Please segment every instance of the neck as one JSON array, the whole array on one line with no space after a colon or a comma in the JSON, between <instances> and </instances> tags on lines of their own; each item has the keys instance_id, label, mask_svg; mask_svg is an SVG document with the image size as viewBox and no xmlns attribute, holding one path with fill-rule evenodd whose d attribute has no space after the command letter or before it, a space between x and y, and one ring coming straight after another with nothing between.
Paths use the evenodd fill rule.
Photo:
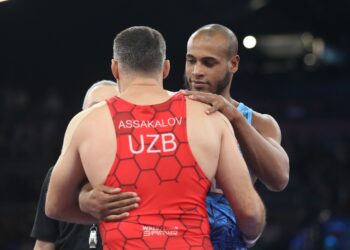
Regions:
<instances>
[{"instance_id":1,"label":"neck","mask_svg":"<svg viewBox=\"0 0 350 250\"><path fill-rule=\"evenodd\" d=\"M226 99L229 101L231 101L232 97L231 99L230 92L229 91L225 91L225 90L219 95L221 95Z\"/></svg>"},{"instance_id":2,"label":"neck","mask_svg":"<svg viewBox=\"0 0 350 250\"><path fill-rule=\"evenodd\" d=\"M120 96L121 98L126 100L137 105L151 105L161 103L169 99L170 95L162 86L162 82L159 82L154 79L147 79L143 78L137 79L136 78L130 82L129 81L127 85L123 84L123 90Z\"/></svg>"},{"instance_id":3,"label":"neck","mask_svg":"<svg viewBox=\"0 0 350 250\"><path fill-rule=\"evenodd\" d=\"M230 93L231 83L232 79L231 78L229 84L227 84L227 86L221 91L220 95L224 97L226 100L231 101L232 97L231 99Z\"/></svg>"},{"instance_id":4,"label":"neck","mask_svg":"<svg viewBox=\"0 0 350 250\"><path fill-rule=\"evenodd\" d=\"M232 104L236 107L239 105L239 102L238 102L232 98L230 94L231 83L231 81L229 85L227 85L227 87L219 94L221 95Z\"/></svg>"},{"instance_id":5,"label":"neck","mask_svg":"<svg viewBox=\"0 0 350 250\"><path fill-rule=\"evenodd\" d=\"M124 79L119 81L120 87L122 92L129 88L137 88L152 87L159 88L163 89L163 81L155 78L153 77L135 77L131 79Z\"/></svg>"}]
</instances>

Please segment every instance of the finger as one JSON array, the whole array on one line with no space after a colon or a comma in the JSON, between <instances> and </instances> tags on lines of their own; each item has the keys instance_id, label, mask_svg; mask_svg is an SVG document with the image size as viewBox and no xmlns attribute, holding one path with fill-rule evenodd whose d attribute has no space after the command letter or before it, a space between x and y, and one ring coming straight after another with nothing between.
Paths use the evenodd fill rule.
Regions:
<instances>
[{"instance_id":1,"label":"finger","mask_svg":"<svg viewBox=\"0 0 350 250\"><path fill-rule=\"evenodd\" d=\"M122 188L117 188L109 186L108 186L102 185L104 186L101 186L102 191L107 194L114 195L125 194L127 196L137 196L137 194L133 192L124 192L120 189ZM118 195L117 197L119 197Z\"/></svg>"},{"instance_id":2,"label":"finger","mask_svg":"<svg viewBox=\"0 0 350 250\"><path fill-rule=\"evenodd\" d=\"M206 114L210 115L211 114L219 110L219 107L215 105L212 106L206 110Z\"/></svg>"},{"instance_id":3,"label":"finger","mask_svg":"<svg viewBox=\"0 0 350 250\"><path fill-rule=\"evenodd\" d=\"M112 215L119 215L134 209L138 207L140 205L136 204L132 204L132 205L127 206L120 208L119 208L108 210L103 213L105 218L106 217Z\"/></svg>"},{"instance_id":4,"label":"finger","mask_svg":"<svg viewBox=\"0 0 350 250\"><path fill-rule=\"evenodd\" d=\"M108 210L113 209L123 208L123 207L131 205L136 204L141 201L139 197L135 197L133 198L125 199L109 203L108 205L107 203L107 208Z\"/></svg>"},{"instance_id":5,"label":"finger","mask_svg":"<svg viewBox=\"0 0 350 250\"><path fill-rule=\"evenodd\" d=\"M116 215L115 214L111 215L109 215L103 218L104 221L119 221L129 216L129 213L127 212L124 213Z\"/></svg>"},{"instance_id":6,"label":"finger","mask_svg":"<svg viewBox=\"0 0 350 250\"><path fill-rule=\"evenodd\" d=\"M180 90L180 92L184 94L186 96L191 95L195 95L200 94L203 92L197 91L184 90Z\"/></svg>"},{"instance_id":7,"label":"finger","mask_svg":"<svg viewBox=\"0 0 350 250\"><path fill-rule=\"evenodd\" d=\"M87 184L86 182L82 188L82 190L89 191L93 189L93 188L89 182L87 182Z\"/></svg>"},{"instance_id":8,"label":"finger","mask_svg":"<svg viewBox=\"0 0 350 250\"><path fill-rule=\"evenodd\" d=\"M121 192L123 193L113 194L108 194L108 197L105 199L109 202L116 202L121 201L126 199L135 198L139 198L136 193L132 192Z\"/></svg>"},{"instance_id":9,"label":"finger","mask_svg":"<svg viewBox=\"0 0 350 250\"><path fill-rule=\"evenodd\" d=\"M121 189L119 188L112 187L110 186L102 185L101 188L102 191L109 194L117 194L121 192Z\"/></svg>"}]
</instances>

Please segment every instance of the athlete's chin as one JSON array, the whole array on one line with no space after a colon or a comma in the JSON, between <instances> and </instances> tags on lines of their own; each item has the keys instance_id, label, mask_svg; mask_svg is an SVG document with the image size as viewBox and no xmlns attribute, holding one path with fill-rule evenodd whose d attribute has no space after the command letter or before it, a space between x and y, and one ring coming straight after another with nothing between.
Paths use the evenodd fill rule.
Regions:
<instances>
[{"instance_id":1,"label":"athlete's chin","mask_svg":"<svg viewBox=\"0 0 350 250\"><path fill-rule=\"evenodd\" d=\"M206 84L193 84L192 86L192 90L204 92L208 92L208 93L212 92L210 90L210 86Z\"/></svg>"}]
</instances>

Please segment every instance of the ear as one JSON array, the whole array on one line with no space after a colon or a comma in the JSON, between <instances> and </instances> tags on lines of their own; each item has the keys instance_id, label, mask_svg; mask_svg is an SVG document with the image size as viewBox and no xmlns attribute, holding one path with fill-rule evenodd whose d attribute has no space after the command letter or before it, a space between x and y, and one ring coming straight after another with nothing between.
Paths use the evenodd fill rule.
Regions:
<instances>
[{"instance_id":1,"label":"ear","mask_svg":"<svg viewBox=\"0 0 350 250\"><path fill-rule=\"evenodd\" d=\"M240 59L239 55L234 55L236 56L232 56L229 61L229 71L232 73L236 73L238 71Z\"/></svg>"},{"instance_id":2,"label":"ear","mask_svg":"<svg viewBox=\"0 0 350 250\"><path fill-rule=\"evenodd\" d=\"M163 64L163 79L166 79L168 76L170 72L170 60L165 60Z\"/></svg>"},{"instance_id":3,"label":"ear","mask_svg":"<svg viewBox=\"0 0 350 250\"><path fill-rule=\"evenodd\" d=\"M111 60L111 70L113 75L117 82L119 80L119 76L118 63L116 60L112 59Z\"/></svg>"}]
</instances>

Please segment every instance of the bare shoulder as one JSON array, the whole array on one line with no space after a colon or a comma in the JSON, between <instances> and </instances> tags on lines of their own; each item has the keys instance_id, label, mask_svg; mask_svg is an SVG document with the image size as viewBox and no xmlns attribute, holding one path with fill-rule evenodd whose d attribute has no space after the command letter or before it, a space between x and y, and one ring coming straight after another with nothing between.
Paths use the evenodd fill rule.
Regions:
<instances>
[{"instance_id":1,"label":"bare shoulder","mask_svg":"<svg viewBox=\"0 0 350 250\"><path fill-rule=\"evenodd\" d=\"M88 127L92 125L91 123L93 123L96 118L97 115L98 117L101 113L105 112L106 106L106 102L101 102L85 110L81 111L74 116L69 123L65 133L62 149L61 154L64 154L70 145L72 144L73 138L77 136L77 134L82 134L87 128Z\"/></svg>"},{"instance_id":2,"label":"bare shoulder","mask_svg":"<svg viewBox=\"0 0 350 250\"><path fill-rule=\"evenodd\" d=\"M193 100L189 98L186 95L185 99L186 97L186 101L188 104L188 106L194 109L198 110L202 110L204 113L206 109L210 107L211 106L207 104L202 102Z\"/></svg>"},{"instance_id":3,"label":"bare shoulder","mask_svg":"<svg viewBox=\"0 0 350 250\"><path fill-rule=\"evenodd\" d=\"M219 114L221 113L219 112L214 112L213 114L209 115L206 114L206 110L211 106L205 103L189 99L190 98L186 97L188 105L188 107L191 111L195 112L196 116L210 117L208 118L211 119L221 119Z\"/></svg>"},{"instance_id":4,"label":"bare shoulder","mask_svg":"<svg viewBox=\"0 0 350 250\"><path fill-rule=\"evenodd\" d=\"M89 108L84 111L81 119L79 124L79 128L77 131L77 136L81 139L87 135L91 136L103 132L105 128L103 126L107 123L112 119L108 112L110 112L107 103L104 101L101 102L96 104Z\"/></svg>"},{"instance_id":5,"label":"bare shoulder","mask_svg":"<svg viewBox=\"0 0 350 250\"><path fill-rule=\"evenodd\" d=\"M109 109L106 101L102 101L85 110L84 113L86 110L86 113L84 117L84 123L94 122L97 117L103 116L110 111L109 110Z\"/></svg>"},{"instance_id":6,"label":"bare shoulder","mask_svg":"<svg viewBox=\"0 0 350 250\"><path fill-rule=\"evenodd\" d=\"M188 106L188 110L191 111L196 114L196 117L202 117L199 119L204 119L204 121L209 123L213 123L217 129L222 128L228 128L233 131L231 123L229 121L226 116L221 113L221 112L217 111L209 115L205 112L210 106L210 105L197 101L187 98Z\"/></svg>"},{"instance_id":7,"label":"bare shoulder","mask_svg":"<svg viewBox=\"0 0 350 250\"><path fill-rule=\"evenodd\" d=\"M86 124L97 121L95 119L100 116L104 114L109 110L105 101L101 102L96 104L91 107L84 110L80 112L76 115L73 118L70 123L71 129L77 130L75 129L84 125L82 124Z\"/></svg>"},{"instance_id":8,"label":"bare shoulder","mask_svg":"<svg viewBox=\"0 0 350 250\"><path fill-rule=\"evenodd\" d=\"M268 114L264 114L254 111L253 112L252 121L252 125L258 132L264 136L271 137L278 141L282 140L281 139L281 133L280 128L277 122L272 116Z\"/></svg>"}]
</instances>

